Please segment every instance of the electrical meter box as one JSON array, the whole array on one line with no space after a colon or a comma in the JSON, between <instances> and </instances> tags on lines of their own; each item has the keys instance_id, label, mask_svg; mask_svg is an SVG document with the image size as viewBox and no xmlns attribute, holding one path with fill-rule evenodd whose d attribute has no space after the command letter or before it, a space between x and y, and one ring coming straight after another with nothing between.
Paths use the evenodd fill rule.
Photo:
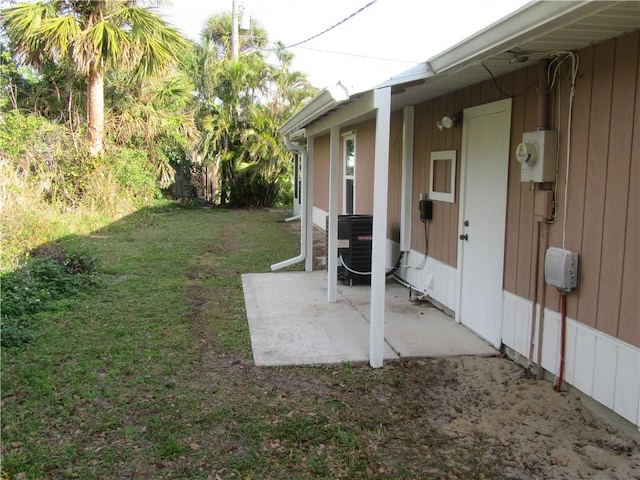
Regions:
<instances>
[{"instance_id":1,"label":"electrical meter box","mask_svg":"<svg viewBox=\"0 0 640 480\"><path fill-rule=\"evenodd\" d=\"M578 261L579 257L578 253L560 248L552 247L547 250L545 257L545 282L550 285L567 292L577 288L578 278Z\"/></svg>"},{"instance_id":2,"label":"electrical meter box","mask_svg":"<svg viewBox=\"0 0 640 480\"><path fill-rule=\"evenodd\" d=\"M516 158L521 165L521 181L541 183L546 182L554 182L556 178L556 163L558 143L557 131L547 130L540 130L536 131L523 133L522 143L517 146L516 153Z\"/></svg>"}]
</instances>

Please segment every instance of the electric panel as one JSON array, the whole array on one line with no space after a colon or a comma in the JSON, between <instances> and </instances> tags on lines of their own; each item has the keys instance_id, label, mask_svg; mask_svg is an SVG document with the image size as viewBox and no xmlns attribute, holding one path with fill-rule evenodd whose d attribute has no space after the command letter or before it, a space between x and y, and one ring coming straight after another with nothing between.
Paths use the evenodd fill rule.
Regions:
<instances>
[{"instance_id":1,"label":"electric panel","mask_svg":"<svg viewBox=\"0 0 640 480\"><path fill-rule=\"evenodd\" d=\"M516 149L516 158L521 165L521 181L541 183L546 182L554 182L556 177L556 163L558 143L557 132L549 130L540 130L536 131L523 133L522 143L519 144Z\"/></svg>"}]
</instances>

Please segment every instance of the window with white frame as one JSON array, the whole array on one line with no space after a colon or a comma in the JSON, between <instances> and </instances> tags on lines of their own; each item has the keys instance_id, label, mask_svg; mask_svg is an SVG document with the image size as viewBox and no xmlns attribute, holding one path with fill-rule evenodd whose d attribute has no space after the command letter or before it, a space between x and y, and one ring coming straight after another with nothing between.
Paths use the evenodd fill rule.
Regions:
<instances>
[{"instance_id":1,"label":"window with white frame","mask_svg":"<svg viewBox=\"0 0 640 480\"><path fill-rule=\"evenodd\" d=\"M356 137L355 133L350 133L343 136L343 146L344 168L343 175L344 179L343 184L343 213L351 215L355 213L355 181L356 159Z\"/></svg>"}]
</instances>

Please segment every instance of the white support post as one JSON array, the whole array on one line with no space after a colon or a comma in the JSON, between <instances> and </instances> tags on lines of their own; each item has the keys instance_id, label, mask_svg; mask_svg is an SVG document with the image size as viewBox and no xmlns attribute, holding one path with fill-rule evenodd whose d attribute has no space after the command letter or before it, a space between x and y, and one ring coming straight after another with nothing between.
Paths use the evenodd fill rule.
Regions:
<instances>
[{"instance_id":1,"label":"white support post","mask_svg":"<svg viewBox=\"0 0 640 480\"><path fill-rule=\"evenodd\" d=\"M412 188L413 178L413 168L414 152L413 148L414 140L414 106L405 106L403 112L403 139L402 162L401 224L400 233L400 251L405 252L410 251L411 245L412 211L412 205L414 201Z\"/></svg>"},{"instance_id":2,"label":"white support post","mask_svg":"<svg viewBox=\"0 0 640 480\"><path fill-rule=\"evenodd\" d=\"M384 354L385 291L386 271L386 237L387 229L389 144L391 105L391 91L389 87L374 90L374 106L377 110L376 117L374 180L372 263L371 294L370 339L370 365L374 368L379 368L383 366Z\"/></svg>"},{"instance_id":3,"label":"white support post","mask_svg":"<svg viewBox=\"0 0 640 480\"><path fill-rule=\"evenodd\" d=\"M307 221L305 225L306 231L306 246L305 271L310 272L313 270L313 261L314 255L313 244L314 224L313 220L314 190L313 176L314 164L314 149L315 137L307 137L307 152L305 164L303 168L303 185L304 199L303 206L304 212L302 212Z\"/></svg>"},{"instance_id":4,"label":"white support post","mask_svg":"<svg viewBox=\"0 0 640 480\"><path fill-rule=\"evenodd\" d=\"M338 221L337 217L338 213L338 180L339 158L340 134L338 125L331 128L330 139L330 157L329 190L329 217L328 264L328 302L336 302L337 298L337 257Z\"/></svg>"}]
</instances>

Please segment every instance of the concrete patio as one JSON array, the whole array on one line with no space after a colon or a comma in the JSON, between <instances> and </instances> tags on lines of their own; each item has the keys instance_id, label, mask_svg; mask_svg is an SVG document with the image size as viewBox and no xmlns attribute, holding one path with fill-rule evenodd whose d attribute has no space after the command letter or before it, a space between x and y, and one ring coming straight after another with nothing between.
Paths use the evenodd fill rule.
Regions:
<instances>
[{"instance_id":1,"label":"concrete patio","mask_svg":"<svg viewBox=\"0 0 640 480\"><path fill-rule=\"evenodd\" d=\"M338 302L327 303L327 280L325 271L309 272L283 272L242 275L246 309L250 330L254 361L259 366L305 365L369 361L369 330L370 288L366 285L350 286L338 285ZM388 278L386 290L385 341L385 359L390 360L407 357L431 357L451 355L475 355L490 356L499 353L493 347L445 314L426 302L412 302L409 297L409 289Z\"/></svg>"}]
</instances>

